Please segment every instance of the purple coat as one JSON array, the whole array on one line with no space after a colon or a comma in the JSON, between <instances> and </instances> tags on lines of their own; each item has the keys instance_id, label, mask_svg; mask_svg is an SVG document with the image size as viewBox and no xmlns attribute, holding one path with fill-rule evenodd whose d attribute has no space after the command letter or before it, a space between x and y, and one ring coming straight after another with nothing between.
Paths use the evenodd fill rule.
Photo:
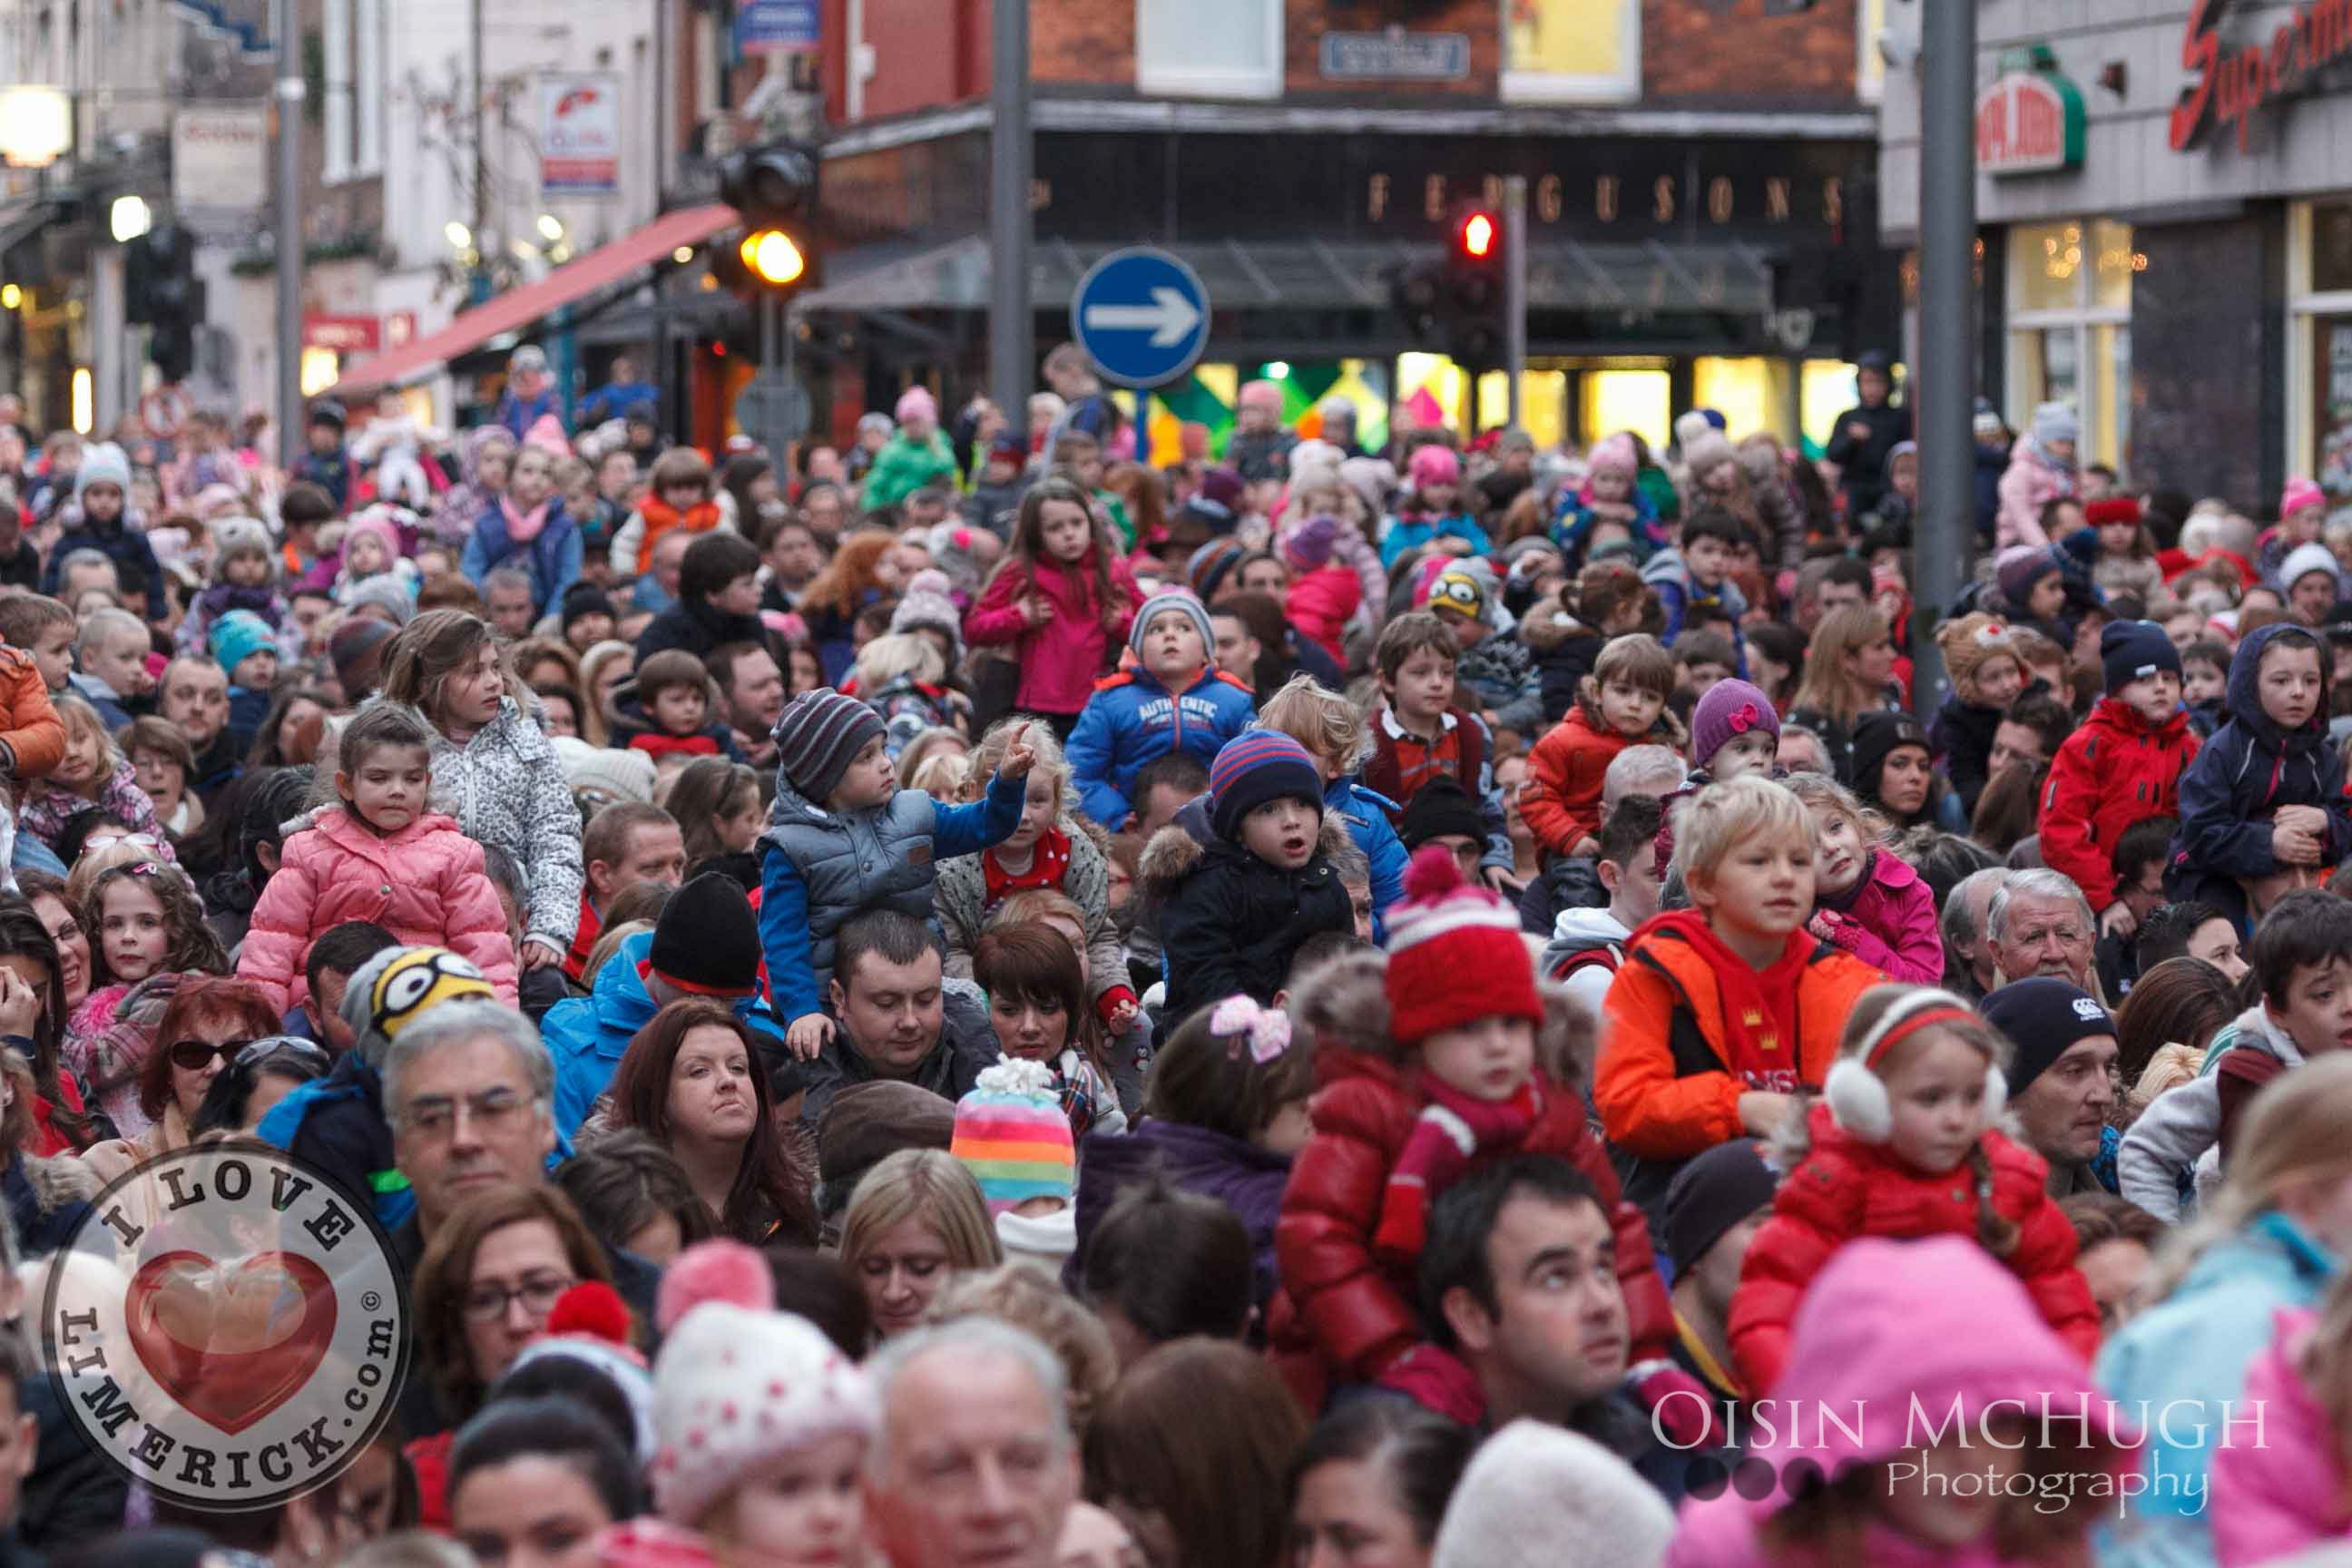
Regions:
<instances>
[{"instance_id":1,"label":"purple coat","mask_svg":"<svg viewBox=\"0 0 2352 1568\"><path fill-rule=\"evenodd\" d=\"M1155 1166L1177 1188L1217 1200L1235 1211L1249 1232L1254 1258L1253 1301L1263 1311L1275 1288L1274 1232L1291 1163L1287 1157L1200 1126L1148 1118L1125 1135L1093 1134L1085 1140L1076 1214L1076 1259L1082 1259L1095 1227L1121 1193L1148 1180Z\"/></svg>"}]
</instances>

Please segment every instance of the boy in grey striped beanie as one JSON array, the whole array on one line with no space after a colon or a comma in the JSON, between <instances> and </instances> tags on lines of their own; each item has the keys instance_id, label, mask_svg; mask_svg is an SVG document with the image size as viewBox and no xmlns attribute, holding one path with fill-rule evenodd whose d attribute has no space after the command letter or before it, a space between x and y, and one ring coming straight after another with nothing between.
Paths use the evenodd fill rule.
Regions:
<instances>
[{"instance_id":1,"label":"boy in grey striped beanie","mask_svg":"<svg viewBox=\"0 0 2352 1568\"><path fill-rule=\"evenodd\" d=\"M859 915L887 909L919 922L930 919L937 860L978 853L1009 837L1020 823L1034 752L1024 730L1013 739L982 800L961 805L945 805L921 791L898 789L879 713L865 702L823 687L793 699L773 727L780 772L769 826L761 837L761 935L773 1010L788 1025L787 1042L795 1056L809 1060L826 1051L835 1029L825 1009L844 1005L846 994L832 972L840 928Z\"/></svg>"}]
</instances>

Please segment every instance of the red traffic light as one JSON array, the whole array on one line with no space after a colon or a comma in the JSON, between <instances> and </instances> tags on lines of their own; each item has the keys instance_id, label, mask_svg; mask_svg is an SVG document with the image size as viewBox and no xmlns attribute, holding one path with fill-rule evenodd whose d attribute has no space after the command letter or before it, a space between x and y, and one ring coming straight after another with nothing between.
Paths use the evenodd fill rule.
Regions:
<instances>
[{"instance_id":1,"label":"red traffic light","mask_svg":"<svg viewBox=\"0 0 2352 1568\"><path fill-rule=\"evenodd\" d=\"M1495 218L1486 212L1474 212L1462 221L1459 230L1459 241L1464 253L1473 258L1483 259L1491 255L1498 236L1498 227Z\"/></svg>"}]
</instances>

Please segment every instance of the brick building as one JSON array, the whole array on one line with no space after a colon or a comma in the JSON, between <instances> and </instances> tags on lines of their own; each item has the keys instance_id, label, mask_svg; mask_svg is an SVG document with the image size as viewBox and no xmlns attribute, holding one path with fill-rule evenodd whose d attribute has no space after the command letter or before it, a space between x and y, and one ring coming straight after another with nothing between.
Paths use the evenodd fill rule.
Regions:
<instances>
[{"instance_id":1,"label":"brick building","mask_svg":"<svg viewBox=\"0 0 2352 1568\"><path fill-rule=\"evenodd\" d=\"M1505 175L1525 174L1529 187L1530 364L1524 405L1538 436L1577 440L1628 425L1663 439L1673 411L1700 402L1724 408L1736 430L1816 431L1848 401L1847 359L1864 345L1893 346L1897 268L1878 247L1874 192L1878 0L1827 0L1784 16L1747 0L1032 0L1037 348L1066 335L1069 290L1094 259L1124 244L1163 245L1192 263L1214 301L1208 363L1157 398L1147 420L1164 437L1179 417L1221 426L1236 383L1277 364L1303 405L1336 390L1357 398L1373 434L1396 404L1460 423L1499 420L1499 377L1480 386L1410 340L1389 305L1387 280L1401 264L1442 246L1463 201L1497 202ZM990 16L987 0L824 0L822 82L831 124L824 192L834 243L824 282L800 307L837 423L923 379L953 404L982 384L986 341Z\"/></svg>"}]
</instances>

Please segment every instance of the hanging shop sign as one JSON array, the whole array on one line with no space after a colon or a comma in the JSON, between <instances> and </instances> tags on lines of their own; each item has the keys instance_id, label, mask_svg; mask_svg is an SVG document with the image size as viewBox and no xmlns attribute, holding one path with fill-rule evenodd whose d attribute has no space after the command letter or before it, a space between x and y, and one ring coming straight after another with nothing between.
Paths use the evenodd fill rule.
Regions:
<instances>
[{"instance_id":1,"label":"hanging shop sign","mask_svg":"<svg viewBox=\"0 0 2352 1568\"><path fill-rule=\"evenodd\" d=\"M2247 153L2256 116L2292 99L2322 89L2325 69L2352 54L2352 0L2307 0L2277 24L2267 38L2257 37L2224 41L2220 22L2228 0L2194 0L2183 29L2179 61L2192 79L2171 111L2168 143L2176 153L2195 148L2215 129L2232 132L2237 152Z\"/></svg>"},{"instance_id":2,"label":"hanging shop sign","mask_svg":"<svg viewBox=\"0 0 2352 1568\"><path fill-rule=\"evenodd\" d=\"M2010 53L2001 59L2002 74L1979 95L1976 107L1976 161L1979 172L1998 178L2077 170L2083 162L2085 116L2083 98L2072 80L2056 71L2054 58L2045 45Z\"/></svg>"}]
</instances>

